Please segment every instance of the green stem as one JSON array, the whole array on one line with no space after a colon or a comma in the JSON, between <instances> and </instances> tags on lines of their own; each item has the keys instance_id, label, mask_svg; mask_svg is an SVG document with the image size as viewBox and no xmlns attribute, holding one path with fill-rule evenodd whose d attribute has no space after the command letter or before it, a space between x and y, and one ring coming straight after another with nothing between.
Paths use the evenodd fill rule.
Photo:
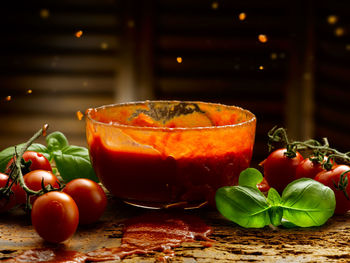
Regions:
<instances>
[{"instance_id":1,"label":"green stem","mask_svg":"<svg viewBox=\"0 0 350 263\"><path fill-rule=\"evenodd\" d=\"M33 195L37 195L42 190L36 191L31 190L27 187L24 181L23 176L21 169L21 160L24 153L36 139L38 139L41 135L46 134L46 129L47 131L48 125L46 124L37 132L25 143L23 147L20 148L18 154L16 151L15 166L15 170L17 171L16 175L16 179L20 185L25 191L28 194ZM16 150L17 152L17 147Z\"/></svg>"}]
</instances>

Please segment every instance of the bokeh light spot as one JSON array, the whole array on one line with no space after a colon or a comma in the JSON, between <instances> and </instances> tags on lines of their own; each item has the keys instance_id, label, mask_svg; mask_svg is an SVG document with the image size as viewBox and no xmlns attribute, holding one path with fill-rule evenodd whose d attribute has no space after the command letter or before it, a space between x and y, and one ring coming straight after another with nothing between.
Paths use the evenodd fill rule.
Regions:
<instances>
[{"instance_id":1,"label":"bokeh light spot","mask_svg":"<svg viewBox=\"0 0 350 263\"><path fill-rule=\"evenodd\" d=\"M238 17L239 17L239 20L244 21L246 18L246 13L242 12L243 13L240 13Z\"/></svg>"},{"instance_id":2,"label":"bokeh light spot","mask_svg":"<svg viewBox=\"0 0 350 263\"><path fill-rule=\"evenodd\" d=\"M76 32L75 35L78 39L79 38L83 35L83 32L84 31L80 30Z\"/></svg>"},{"instance_id":3,"label":"bokeh light spot","mask_svg":"<svg viewBox=\"0 0 350 263\"><path fill-rule=\"evenodd\" d=\"M340 37L344 35L345 33L345 32L344 28L340 27L337 27L334 31L335 36Z\"/></svg>"},{"instance_id":4,"label":"bokeh light spot","mask_svg":"<svg viewBox=\"0 0 350 263\"><path fill-rule=\"evenodd\" d=\"M40 12L40 17L43 19L47 19L50 15L50 14L49 10L44 8L45 9L41 9Z\"/></svg>"},{"instance_id":5,"label":"bokeh light spot","mask_svg":"<svg viewBox=\"0 0 350 263\"><path fill-rule=\"evenodd\" d=\"M219 5L220 4L216 1L212 2L212 5L211 6L213 10L214 10L218 9Z\"/></svg>"},{"instance_id":6,"label":"bokeh light spot","mask_svg":"<svg viewBox=\"0 0 350 263\"><path fill-rule=\"evenodd\" d=\"M334 15L330 15L327 17L327 21L329 24L333 24L332 25L337 23L338 21L338 16Z\"/></svg>"},{"instance_id":7,"label":"bokeh light spot","mask_svg":"<svg viewBox=\"0 0 350 263\"><path fill-rule=\"evenodd\" d=\"M258 40L262 43L266 43L268 40L267 36L264 34L259 34L258 36Z\"/></svg>"}]
</instances>

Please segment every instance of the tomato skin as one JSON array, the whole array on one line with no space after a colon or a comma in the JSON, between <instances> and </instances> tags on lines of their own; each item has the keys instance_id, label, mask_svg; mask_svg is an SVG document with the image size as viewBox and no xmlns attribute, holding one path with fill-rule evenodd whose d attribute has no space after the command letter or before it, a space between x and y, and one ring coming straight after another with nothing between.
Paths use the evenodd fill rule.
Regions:
<instances>
[{"instance_id":1,"label":"tomato skin","mask_svg":"<svg viewBox=\"0 0 350 263\"><path fill-rule=\"evenodd\" d=\"M317 174L325 170L322 166L322 164L317 162L313 162L310 158L306 158L299 164L296 170L296 179L303 178L309 178L313 179ZM324 161L328 160L327 159L327 157L325 157Z\"/></svg>"},{"instance_id":2,"label":"tomato skin","mask_svg":"<svg viewBox=\"0 0 350 263\"><path fill-rule=\"evenodd\" d=\"M5 212L9 210L13 207L14 207L16 203L15 199L13 195L10 195L9 199L5 198L5 197L0 199L0 213ZM5 173L0 173L0 188L1 188L5 187L9 178L8 175L4 174Z\"/></svg>"},{"instance_id":3,"label":"tomato skin","mask_svg":"<svg viewBox=\"0 0 350 263\"><path fill-rule=\"evenodd\" d=\"M71 181L67 183L63 191L64 192L71 196L76 203L78 207L80 217L78 222L81 224L90 224L97 221L102 215L106 207L107 203L107 198L105 193L102 188L98 184L91 180L82 178L78 178Z\"/></svg>"},{"instance_id":4,"label":"tomato skin","mask_svg":"<svg viewBox=\"0 0 350 263\"><path fill-rule=\"evenodd\" d=\"M257 188L262 192L269 192L267 191L271 188L270 187L265 177L263 177L263 179L258 185L257 183Z\"/></svg>"},{"instance_id":5,"label":"tomato skin","mask_svg":"<svg viewBox=\"0 0 350 263\"><path fill-rule=\"evenodd\" d=\"M343 172L349 171L345 176L347 176L349 182L347 186L346 187L346 191L350 199L350 167L350 166L346 165L335 165L332 169L327 171L327 170L322 171L316 175L314 179L329 187L334 191L336 200L336 208L334 213L339 215L344 214L349 210L350 210L350 200L347 198L342 190L336 189L336 185L340 184L339 183L340 177Z\"/></svg>"},{"instance_id":6,"label":"tomato skin","mask_svg":"<svg viewBox=\"0 0 350 263\"><path fill-rule=\"evenodd\" d=\"M294 158L290 158L285 155L288 149L282 148L276 150L269 155L266 160L263 161L262 164L264 168L264 176L268 182L270 186L276 189L280 194L288 184L296 179L296 170L298 166L303 159L302 155L298 152L296 152L296 156Z\"/></svg>"},{"instance_id":7,"label":"tomato skin","mask_svg":"<svg viewBox=\"0 0 350 263\"><path fill-rule=\"evenodd\" d=\"M33 151L25 151L22 157L27 163L30 159L31 163L31 164L29 167L30 171L37 170L44 170L51 171L52 173L52 168L49 161L48 160L43 154ZM14 158L12 158L9 162L6 167L6 173L9 173L11 164L14 162Z\"/></svg>"},{"instance_id":8,"label":"tomato skin","mask_svg":"<svg viewBox=\"0 0 350 263\"><path fill-rule=\"evenodd\" d=\"M44 184L46 187L50 183L54 188L59 189L59 181L55 175L52 172L44 170L35 170L25 174L23 178L25 183L28 188L34 191L38 191L42 189L42 185L41 184L42 180L44 180ZM17 204L24 204L26 201L26 194L24 190L18 186L16 186L16 193L15 191L16 200ZM35 196L31 196L30 199L31 204L34 204L33 203L37 197Z\"/></svg>"},{"instance_id":9,"label":"tomato skin","mask_svg":"<svg viewBox=\"0 0 350 263\"><path fill-rule=\"evenodd\" d=\"M62 192L55 191L51 191L37 198L32 208L31 215L32 223L37 233L45 240L51 243L60 243L70 238L76 231L79 221L79 215L78 208L73 199L68 195Z\"/></svg>"}]
</instances>

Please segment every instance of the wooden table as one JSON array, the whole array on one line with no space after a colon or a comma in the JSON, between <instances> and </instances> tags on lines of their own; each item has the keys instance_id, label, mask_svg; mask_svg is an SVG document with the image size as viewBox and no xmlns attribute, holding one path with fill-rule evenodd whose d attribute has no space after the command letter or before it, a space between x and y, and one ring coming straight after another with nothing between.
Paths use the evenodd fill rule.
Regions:
<instances>
[{"instance_id":1,"label":"wooden table","mask_svg":"<svg viewBox=\"0 0 350 263\"><path fill-rule=\"evenodd\" d=\"M200 242L183 243L181 247L175 249L175 257L168 260L171 262L184 262L188 263L197 262L350 262L350 213L343 216L334 216L323 227L290 229L267 227L263 229L244 229L223 218L215 211L211 209L203 209L190 212L199 216L214 229L211 237L215 242L212 247L206 248L202 246ZM116 247L121 244L122 230L121 222L125 219L145 212L145 210L124 205L115 199L111 198L106 212L100 221L88 227L80 227L72 239L60 245L69 250L74 250L82 252L88 252L103 247ZM50 246L37 235L30 223L30 218L18 209L6 214L0 215L0 261L12 257L27 249L38 248L44 248ZM151 254L140 256L135 255L124 258L121 262L157 262L162 253L156 252Z\"/></svg>"}]
</instances>

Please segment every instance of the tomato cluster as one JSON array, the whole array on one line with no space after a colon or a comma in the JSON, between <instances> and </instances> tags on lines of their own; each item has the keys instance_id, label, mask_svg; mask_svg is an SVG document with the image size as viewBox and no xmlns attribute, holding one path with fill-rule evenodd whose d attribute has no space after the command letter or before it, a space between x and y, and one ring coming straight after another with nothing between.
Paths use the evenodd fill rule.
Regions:
<instances>
[{"instance_id":1,"label":"tomato cluster","mask_svg":"<svg viewBox=\"0 0 350 263\"><path fill-rule=\"evenodd\" d=\"M336 205L335 214L343 214L350 210L350 186L348 182L350 181L350 166L346 165L341 165L331 162L331 168L327 169L324 166L327 160L327 156L321 162L312 156L304 159L302 155L297 150L293 156L288 156L286 147L273 151L261 164L264 169L264 178L268 183L269 186L275 188L280 194L288 184L297 179L305 177L313 179L320 182L329 187L334 191L336 199Z\"/></svg>"},{"instance_id":2,"label":"tomato cluster","mask_svg":"<svg viewBox=\"0 0 350 263\"><path fill-rule=\"evenodd\" d=\"M32 223L36 231L44 240L54 243L59 243L64 241L71 237L76 231L78 224L90 224L98 220L105 210L107 203L106 195L102 188L96 183L88 179L80 178L68 182L61 191L61 184L58 179L53 173L50 163L44 155L32 151L28 151L23 154L23 162L25 169L29 168L28 171L23 169L23 180L27 188L33 191L40 191L43 187L48 188L49 191L39 196L33 195L28 195L19 183L13 183L9 176L13 167L15 159L11 159L7 166L5 173L0 173L0 191L6 192L0 200L0 212L5 212L17 205L22 205L27 204L27 196L30 196L28 201L32 206L31 215ZM11 191L8 190L11 184Z\"/></svg>"}]
</instances>

